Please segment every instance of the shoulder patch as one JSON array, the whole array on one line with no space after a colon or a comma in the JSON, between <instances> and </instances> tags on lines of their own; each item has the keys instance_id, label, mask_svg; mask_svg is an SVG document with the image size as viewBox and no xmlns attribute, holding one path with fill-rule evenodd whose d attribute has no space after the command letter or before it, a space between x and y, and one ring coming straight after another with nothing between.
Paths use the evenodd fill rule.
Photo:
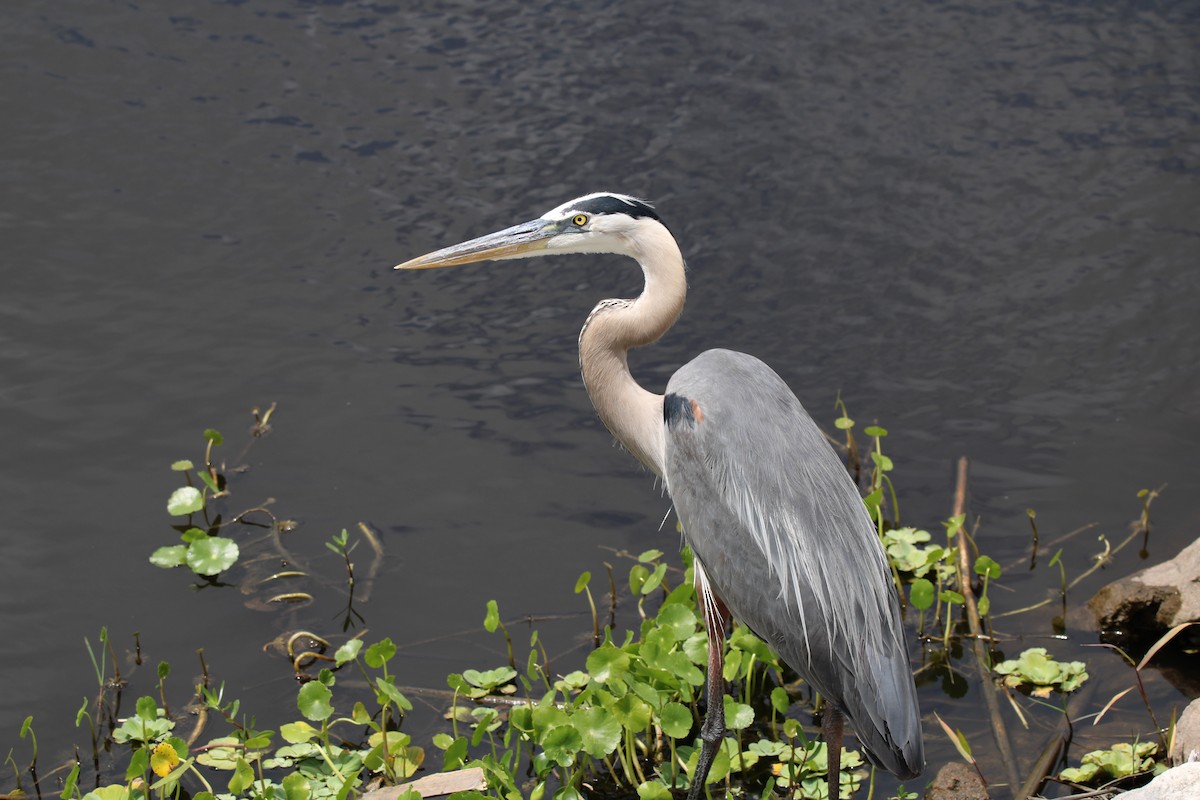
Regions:
<instances>
[{"instance_id":1,"label":"shoulder patch","mask_svg":"<svg viewBox=\"0 0 1200 800\"><path fill-rule=\"evenodd\" d=\"M664 399L664 422L667 427L676 427L685 422L692 427L704 418L701 413L698 419L696 415L700 407L692 400L682 395L674 393L668 393Z\"/></svg>"}]
</instances>

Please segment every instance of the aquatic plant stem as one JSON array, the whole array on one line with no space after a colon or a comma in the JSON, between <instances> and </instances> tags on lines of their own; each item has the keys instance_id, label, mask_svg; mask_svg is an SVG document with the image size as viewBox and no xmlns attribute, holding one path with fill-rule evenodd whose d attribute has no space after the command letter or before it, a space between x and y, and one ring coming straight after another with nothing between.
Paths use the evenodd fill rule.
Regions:
<instances>
[{"instance_id":1,"label":"aquatic plant stem","mask_svg":"<svg viewBox=\"0 0 1200 800\"><path fill-rule=\"evenodd\" d=\"M1073 736L1072 718L1077 717L1082 710L1088 706L1096 684L1088 681L1071 701L1047 741L1024 782L1020 787L1016 795L1019 800L1033 796L1041 789L1051 770L1058 761Z\"/></svg>"},{"instance_id":2,"label":"aquatic plant stem","mask_svg":"<svg viewBox=\"0 0 1200 800\"><path fill-rule=\"evenodd\" d=\"M956 534L959 581L959 592L964 598L964 604L983 695L988 708L991 725L998 752L1006 770L1010 790L1016 795L1020 782L1016 760L1005 724L1002 717L995 685L991 677L990 663L984 642L976 601L970 582L971 570L965 525L960 525ZM957 517L965 515L969 461L966 457L959 457L956 473L956 486L952 516Z\"/></svg>"}]
</instances>

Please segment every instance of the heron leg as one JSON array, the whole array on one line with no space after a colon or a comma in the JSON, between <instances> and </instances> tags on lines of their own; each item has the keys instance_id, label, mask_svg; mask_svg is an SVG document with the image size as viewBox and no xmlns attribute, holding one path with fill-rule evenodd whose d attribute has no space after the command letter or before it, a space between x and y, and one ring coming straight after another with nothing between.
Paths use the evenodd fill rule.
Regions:
<instances>
[{"instance_id":1,"label":"heron leg","mask_svg":"<svg viewBox=\"0 0 1200 800\"><path fill-rule=\"evenodd\" d=\"M844 724L844 717L840 709L826 697L822 728L827 747L827 760L828 770L827 774L828 796L831 800L835 800L840 797L840 766Z\"/></svg>"},{"instance_id":2,"label":"heron leg","mask_svg":"<svg viewBox=\"0 0 1200 800\"><path fill-rule=\"evenodd\" d=\"M700 561L696 559L694 563L695 585L708 637L708 660L706 680L707 711L701 729L701 751L688 795L688 800L699 800L704 796L708 774L725 732L724 700L725 686L723 675L723 653L726 629L730 619L729 611L724 604L712 591Z\"/></svg>"}]
</instances>

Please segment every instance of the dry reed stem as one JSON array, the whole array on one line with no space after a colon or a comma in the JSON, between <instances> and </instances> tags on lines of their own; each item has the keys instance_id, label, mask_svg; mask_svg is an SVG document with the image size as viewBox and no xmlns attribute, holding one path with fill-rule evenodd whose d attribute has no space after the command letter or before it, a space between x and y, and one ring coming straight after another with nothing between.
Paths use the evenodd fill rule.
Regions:
<instances>
[{"instance_id":1,"label":"dry reed stem","mask_svg":"<svg viewBox=\"0 0 1200 800\"><path fill-rule=\"evenodd\" d=\"M963 596L968 625L971 634L982 693L988 708L993 737L1005 768L1010 789L1017 800L1024 800L1023 796L1016 795L1021 784L1015 757L996 693L996 688L991 678L988 656L982 637L982 631L975 597L971 585L972 572L966 536L965 520L956 533L959 580L959 593ZM968 459L962 456L957 463L953 516L965 516L968 472Z\"/></svg>"}]
</instances>

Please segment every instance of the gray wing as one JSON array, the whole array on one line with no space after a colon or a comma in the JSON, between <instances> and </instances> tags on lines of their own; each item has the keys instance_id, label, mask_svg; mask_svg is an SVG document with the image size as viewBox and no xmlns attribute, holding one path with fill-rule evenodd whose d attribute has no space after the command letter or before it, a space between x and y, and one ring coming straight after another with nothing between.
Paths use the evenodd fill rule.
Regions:
<instances>
[{"instance_id":1,"label":"gray wing","mask_svg":"<svg viewBox=\"0 0 1200 800\"><path fill-rule=\"evenodd\" d=\"M735 616L775 647L784 661L845 712L871 759L904 779L918 774L925 765L919 713L894 587L875 528L847 471L790 389L774 371L753 356L725 350L709 350L678 370L669 382L664 407L666 431L665 480L687 538L712 587Z\"/></svg>"}]
</instances>

